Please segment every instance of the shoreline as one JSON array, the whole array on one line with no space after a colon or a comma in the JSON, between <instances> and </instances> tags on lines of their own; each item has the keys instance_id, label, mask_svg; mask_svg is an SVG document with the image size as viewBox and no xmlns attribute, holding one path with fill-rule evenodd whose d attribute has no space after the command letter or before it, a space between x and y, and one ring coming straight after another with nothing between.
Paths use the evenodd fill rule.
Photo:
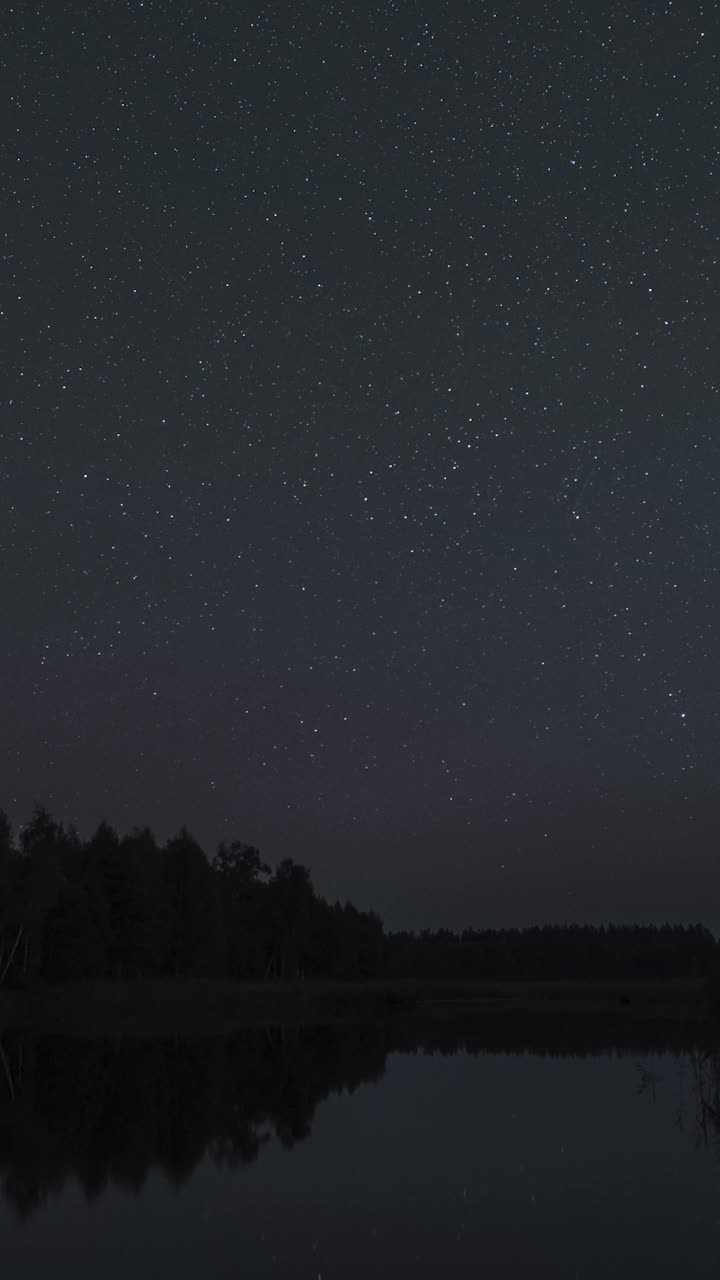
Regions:
<instances>
[{"instance_id":1,"label":"shoreline","mask_svg":"<svg viewBox=\"0 0 720 1280\"><path fill-rule=\"evenodd\" d=\"M41 983L29 990L0 990L0 1031L21 1030L56 1033L86 1031L101 1033L224 1031L237 1027L396 1019L490 1019L545 1015L554 1020L565 1016L570 1027L574 1015L632 1022L678 1021L714 1025L707 979L649 980L563 980L539 982L480 980L416 980L244 982L221 979L179 979L165 978L122 981L88 981L53 985Z\"/></svg>"}]
</instances>

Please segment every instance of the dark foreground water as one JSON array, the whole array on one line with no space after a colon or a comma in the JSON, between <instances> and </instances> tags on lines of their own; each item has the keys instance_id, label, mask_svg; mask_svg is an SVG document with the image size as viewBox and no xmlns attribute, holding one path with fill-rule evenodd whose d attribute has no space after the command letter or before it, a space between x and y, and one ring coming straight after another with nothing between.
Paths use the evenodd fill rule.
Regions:
<instances>
[{"instance_id":1,"label":"dark foreground water","mask_svg":"<svg viewBox=\"0 0 720 1280\"><path fill-rule=\"evenodd\" d=\"M627 1032L618 1048L585 1034L554 1039L501 1024L490 1034L446 1024L424 1031L392 1027L245 1030L230 1037L108 1041L45 1039L5 1034L0 1069L0 1264L3 1280L67 1276L74 1280L214 1277L343 1280L412 1277L692 1278L716 1275L720 1261L720 1162L717 1143L718 1058L689 1045Z\"/></svg>"}]
</instances>

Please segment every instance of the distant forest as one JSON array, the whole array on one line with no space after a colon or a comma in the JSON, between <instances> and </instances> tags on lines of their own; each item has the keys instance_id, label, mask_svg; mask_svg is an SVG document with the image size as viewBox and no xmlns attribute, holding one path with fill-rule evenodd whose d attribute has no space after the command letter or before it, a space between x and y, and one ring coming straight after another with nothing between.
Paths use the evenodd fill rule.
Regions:
<instances>
[{"instance_id":1,"label":"distant forest","mask_svg":"<svg viewBox=\"0 0 720 1280\"><path fill-rule=\"evenodd\" d=\"M186 827L160 847L147 826L121 837L104 821L87 842L38 805L16 844L7 815L0 809L0 986L22 985L37 980L57 982L86 978L120 980L143 977L228 977L248 980L448 978L453 979L674 978L707 976L719 970L720 945L703 925L545 926L526 929L402 932L386 932L379 915L317 896L308 869L288 857L271 872L255 847L238 841L220 845L211 861Z\"/></svg>"}]
</instances>

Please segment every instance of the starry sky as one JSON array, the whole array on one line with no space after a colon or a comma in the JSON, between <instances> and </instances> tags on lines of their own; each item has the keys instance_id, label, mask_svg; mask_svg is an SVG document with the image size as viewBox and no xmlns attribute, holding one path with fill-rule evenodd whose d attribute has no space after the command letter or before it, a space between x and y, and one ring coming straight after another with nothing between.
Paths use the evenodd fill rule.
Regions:
<instances>
[{"instance_id":1,"label":"starry sky","mask_svg":"<svg viewBox=\"0 0 720 1280\"><path fill-rule=\"evenodd\" d=\"M252 841L271 864L288 855L308 865L319 892L377 909L389 927L517 925L556 920L720 919L719 483L720 289L720 23L715 5L636 0L490 4L477 0L239 4L232 0L114 0L113 4L17 2L7 9L0 52L9 104L2 147L3 364L0 439L0 802L19 828L38 799L86 836L103 816L122 830L147 821L163 841L185 821L210 854L221 838Z\"/></svg>"}]
</instances>

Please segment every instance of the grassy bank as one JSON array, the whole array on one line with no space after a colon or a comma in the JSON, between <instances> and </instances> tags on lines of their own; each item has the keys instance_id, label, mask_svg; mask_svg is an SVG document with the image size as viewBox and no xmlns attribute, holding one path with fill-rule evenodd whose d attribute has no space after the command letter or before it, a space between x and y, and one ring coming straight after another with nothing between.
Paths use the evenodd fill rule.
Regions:
<instances>
[{"instance_id":1,"label":"grassy bank","mask_svg":"<svg viewBox=\"0 0 720 1280\"><path fill-rule=\"evenodd\" d=\"M455 1015L484 1017L526 1012L571 1016L592 1013L637 1020L672 1019L706 1021L713 1016L706 983L702 980L603 982L386 981L362 982L241 983L222 980L145 979L125 982L81 982L55 986L41 985L27 991L0 991L0 1029L25 1028L41 1031L131 1032L142 1034L220 1030L238 1027L384 1018L451 1018Z\"/></svg>"}]
</instances>

